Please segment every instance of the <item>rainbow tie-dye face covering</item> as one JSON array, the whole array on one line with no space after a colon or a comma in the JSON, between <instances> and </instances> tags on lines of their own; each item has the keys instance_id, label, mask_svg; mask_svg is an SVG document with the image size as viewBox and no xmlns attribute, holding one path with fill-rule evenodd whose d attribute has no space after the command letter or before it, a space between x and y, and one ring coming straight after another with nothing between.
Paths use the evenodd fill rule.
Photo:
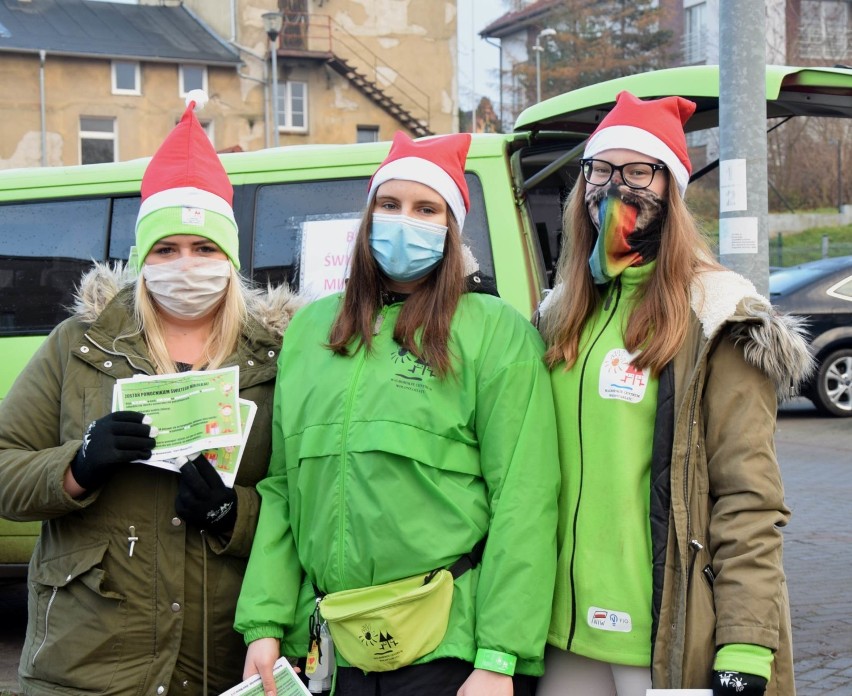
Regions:
<instances>
[{"instance_id":1,"label":"rainbow tie-dye face covering","mask_svg":"<svg viewBox=\"0 0 852 696\"><path fill-rule=\"evenodd\" d=\"M656 259L661 239L662 222L667 203L649 189L632 189L624 185L610 183L602 187L589 187L585 196L586 206L592 221L598 232L598 238L589 260L592 275L597 284L606 284L616 277L627 267L644 264Z\"/></svg>"}]
</instances>

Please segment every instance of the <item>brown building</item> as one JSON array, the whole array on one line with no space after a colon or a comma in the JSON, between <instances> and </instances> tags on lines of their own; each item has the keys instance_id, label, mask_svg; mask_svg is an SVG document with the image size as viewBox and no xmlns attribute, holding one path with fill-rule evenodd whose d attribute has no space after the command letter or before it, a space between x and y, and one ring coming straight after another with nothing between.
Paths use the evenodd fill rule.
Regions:
<instances>
[{"instance_id":1,"label":"brown building","mask_svg":"<svg viewBox=\"0 0 852 696\"><path fill-rule=\"evenodd\" d=\"M61 165L132 159L151 155L183 112L185 92L193 88L204 88L211 100L199 116L218 151L253 150L276 144L335 143L390 139L398 128L415 135L457 130L456 43L455 0L216 0L6 0L0 4L0 136L0 168ZM274 62L262 15L280 11L283 21ZM273 95L277 97L278 138L274 126ZM277 85L272 85L272 62L278 73Z\"/></svg>"}]
</instances>

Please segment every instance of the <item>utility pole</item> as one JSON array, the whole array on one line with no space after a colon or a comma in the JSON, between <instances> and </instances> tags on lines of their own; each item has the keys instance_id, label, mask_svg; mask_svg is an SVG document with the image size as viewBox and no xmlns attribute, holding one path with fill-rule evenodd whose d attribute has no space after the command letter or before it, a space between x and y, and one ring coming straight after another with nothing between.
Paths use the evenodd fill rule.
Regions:
<instances>
[{"instance_id":1,"label":"utility pole","mask_svg":"<svg viewBox=\"0 0 852 696\"><path fill-rule=\"evenodd\" d=\"M766 40L765 0L719 0L720 52L719 126L720 140L720 209L719 224L720 260L724 265L751 280L761 294L768 296L769 267L766 111L765 64Z\"/></svg>"}]
</instances>

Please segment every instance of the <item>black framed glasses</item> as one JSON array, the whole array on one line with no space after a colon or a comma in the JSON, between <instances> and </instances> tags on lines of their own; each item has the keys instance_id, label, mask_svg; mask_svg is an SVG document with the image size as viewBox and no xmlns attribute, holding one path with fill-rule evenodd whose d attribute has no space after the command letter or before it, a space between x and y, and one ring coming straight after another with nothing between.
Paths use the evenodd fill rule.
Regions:
<instances>
[{"instance_id":1,"label":"black framed glasses","mask_svg":"<svg viewBox=\"0 0 852 696\"><path fill-rule=\"evenodd\" d=\"M618 166L604 160L590 158L579 160L586 182L593 185L600 186L607 184L615 172L619 172L622 180L628 187L635 189L644 189L651 185L657 171L667 170L666 165L646 162L636 162L628 163Z\"/></svg>"}]
</instances>

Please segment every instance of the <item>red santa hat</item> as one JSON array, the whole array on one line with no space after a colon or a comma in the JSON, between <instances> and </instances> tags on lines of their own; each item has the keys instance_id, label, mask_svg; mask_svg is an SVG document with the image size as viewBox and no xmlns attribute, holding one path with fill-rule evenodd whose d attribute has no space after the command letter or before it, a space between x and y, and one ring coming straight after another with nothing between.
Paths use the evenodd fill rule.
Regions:
<instances>
[{"instance_id":1,"label":"red santa hat","mask_svg":"<svg viewBox=\"0 0 852 696\"><path fill-rule=\"evenodd\" d=\"M235 266L239 269L238 233L232 207L233 188L217 154L194 112L207 104L207 96L202 90L193 90L186 97L187 107L181 119L164 141L149 163L143 176L141 187L142 200L136 224L136 248L139 268L153 245L162 238L177 234L197 235L209 238L225 252Z\"/></svg>"},{"instance_id":2,"label":"red santa hat","mask_svg":"<svg viewBox=\"0 0 852 696\"><path fill-rule=\"evenodd\" d=\"M419 182L433 189L443 197L461 229L470 206L468 188L464 176L465 163L471 140L470 133L453 134L414 140L399 130L395 135L388 155L374 174L369 183L368 201L372 199L377 188L387 181L394 179Z\"/></svg>"},{"instance_id":3,"label":"red santa hat","mask_svg":"<svg viewBox=\"0 0 852 696\"><path fill-rule=\"evenodd\" d=\"M688 154L683 126L694 113L696 106L695 102L679 97L668 97L644 102L625 90L616 96L616 104L600 123L587 142L583 158L593 158L603 151L611 149L628 149L658 159L666 165L673 176L682 195L684 195L692 169Z\"/></svg>"}]
</instances>

